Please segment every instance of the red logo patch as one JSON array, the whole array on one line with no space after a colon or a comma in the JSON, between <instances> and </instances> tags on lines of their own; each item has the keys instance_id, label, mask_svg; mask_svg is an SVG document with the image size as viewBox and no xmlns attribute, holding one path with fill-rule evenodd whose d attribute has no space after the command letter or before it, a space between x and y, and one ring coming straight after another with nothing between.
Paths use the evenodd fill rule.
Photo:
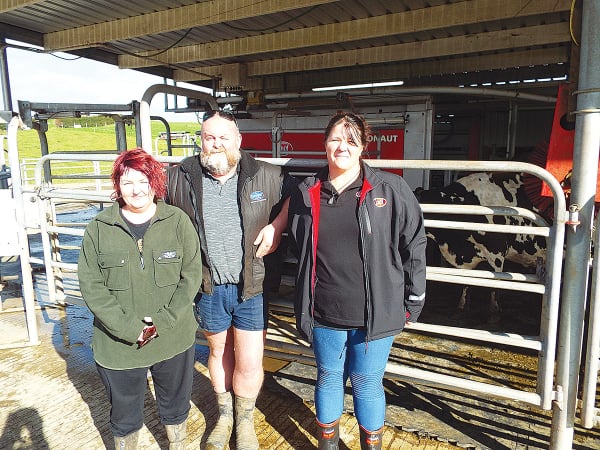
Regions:
<instances>
[{"instance_id":1,"label":"red logo patch","mask_svg":"<svg viewBox=\"0 0 600 450\"><path fill-rule=\"evenodd\" d=\"M387 200L384 198L375 198L373 201L375 207L383 207L387 204Z\"/></svg>"}]
</instances>

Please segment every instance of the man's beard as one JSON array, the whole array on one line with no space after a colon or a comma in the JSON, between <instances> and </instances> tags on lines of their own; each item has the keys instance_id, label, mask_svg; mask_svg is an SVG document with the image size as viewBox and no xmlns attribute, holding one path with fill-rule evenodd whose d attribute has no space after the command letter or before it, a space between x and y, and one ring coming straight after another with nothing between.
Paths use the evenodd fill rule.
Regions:
<instances>
[{"instance_id":1,"label":"man's beard","mask_svg":"<svg viewBox=\"0 0 600 450\"><path fill-rule=\"evenodd\" d=\"M241 158L241 154L240 150L224 150L217 153L212 153L200 152L200 161L203 167L205 167L211 175L221 176L230 172L238 163Z\"/></svg>"}]
</instances>

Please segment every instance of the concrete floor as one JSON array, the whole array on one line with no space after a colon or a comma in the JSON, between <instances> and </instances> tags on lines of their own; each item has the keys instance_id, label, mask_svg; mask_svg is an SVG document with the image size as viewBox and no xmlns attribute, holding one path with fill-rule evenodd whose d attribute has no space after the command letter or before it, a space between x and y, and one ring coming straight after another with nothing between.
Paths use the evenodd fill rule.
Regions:
<instances>
[{"instance_id":1,"label":"concrete floor","mask_svg":"<svg viewBox=\"0 0 600 450\"><path fill-rule=\"evenodd\" d=\"M81 306L76 279L67 277L64 282L67 299L72 305L67 307L45 306L36 310L40 345L0 349L0 449L93 449L112 448L112 438L108 426L109 405L94 366L90 345L92 318L87 308ZM388 403L384 444L385 449L452 449L456 448L501 450L549 448L551 413L521 403L480 397L386 378L385 385ZM314 365L267 358L265 383L257 404L255 423L263 449L305 449L316 448L313 401ZM527 388L535 385L535 358L531 355L517 354L505 349L477 347L446 339L438 339L407 332L396 338L391 358L396 362L459 375L468 378ZM196 347L196 368L189 424L188 448L203 448L205 430L214 427L216 415L206 364L207 350L200 342ZM9 280L0 292L4 312L0 313L0 346L21 344L28 339L18 284ZM150 380L146 399L145 424L141 435L140 448L155 449L169 447L156 413ZM357 424L352 414L351 396L347 395L341 430L341 450L359 449ZM600 430L576 427L573 449L600 449ZM289 315L272 312L272 333L293 333L292 319ZM36 298L46 298L43 280L36 283ZM430 319L432 314L424 314L424 319ZM235 449L234 438L230 448Z\"/></svg>"},{"instance_id":2,"label":"concrete floor","mask_svg":"<svg viewBox=\"0 0 600 450\"><path fill-rule=\"evenodd\" d=\"M3 285L2 298L3 311L0 315L0 345L16 347L0 349L0 449L93 449L114 448L108 423L110 409L104 389L97 375L90 346L92 325L92 317L87 307L76 305L65 307L45 306L36 310L38 330L40 341L39 345L25 345L28 338L24 313L18 310L21 300L11 292L10 285ZM310 449L316 447L314 413L312 402L312 379L304 379L307 370L299 371L287 362L266 358L265 367L267 371L263 389L257 401L255 423L262 449ZM207 348L197 344L193 394L188 426L187 448L203 448L206 437L205 430L210 430L216 423L217 412L206 366ZM390 425L386 427L384 435L384 449L452 449L457 447L444 440L421 436ZM139 449L167 449L168 443L163 426L159 423L154 401L152 382L149 378L149 388L145 402L145 423L141 432ZM341 450L360 449L357 424L352 414L344 414L341 423ZM230 448L235 450L235 437L231 438Z\"/></svg>"}]
</instances>

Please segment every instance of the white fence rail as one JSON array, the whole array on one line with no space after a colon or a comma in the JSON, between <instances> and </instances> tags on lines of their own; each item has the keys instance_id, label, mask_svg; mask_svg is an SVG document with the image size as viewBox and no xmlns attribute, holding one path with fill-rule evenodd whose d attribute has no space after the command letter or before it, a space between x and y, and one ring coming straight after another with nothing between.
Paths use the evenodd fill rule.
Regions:
<instances>
[{"instance_id":1,"label":"white fence rail","mask_svg":"<svg viewBox=\"0 0 600 450\"><path fill-rule=\"evenodd\" d=\"M540 167L525 163L445 161L414 161L368 160L367 163L376 167L389 168L446 169L476 171L526 172L542 178L551 188L555 196L555 216L552 226L545 225L534 213L514 209L483 207L477 211L470 207L469 212L483 214L522 215L535 218L541 226L527 227L509 227L489 224L487 231L536 234L548 237L547 276L545 280L529 277L514 277L509 281L510 274L489 272L484 276L483 271L475 272L450 270L439 268L428 273L428 279L447 282L498 287L505 289L528 290L542 294L543 302L540 336L508 335L504 333L484 332L480 330L437 326L428 324L415 324L411 329L446 336L455 336L476 341L500 344L539 352L538 365L538 385L535 393L490 384L464 380L428 371L391 364L388 368L388 375L417 379L422 383L436 386L440 385L466 392L478 392L484 395L522 401L549 410L553 401L560 400L557 392L553 390L553 368L557 336L558 306L560 287L560 263L562 259L562 243L564 239L565 202L560 185L549 173ZM81 200L109 201L108 193L81 191L59 188L49 185L43 178L43 165L51 161L79 160L80 156L53 154L42 157L37 163L35 177L40 196L45 199L62 199L69 198ZM270 162L292 169L322 167L323 161L278 158L270 158ZM48 228L44 223L41 230L45 248L51 256L49 233L73 233L81 230ZM75 270L75 265L55 262L48 258L48 272L58 268ZM88 158L98 161L112 161L115 155L89 155ZM178 163L183 157L158 157L164 163ZM423 205L424 210L448 209L448 205ZM481 229L481 223L465 223L462 229ZM430 220L429 225L442 226L448 225ZM277 348L277 343L268 342L270 349ZM55 290L49 279L49 291ZM466 212L457 207L456 213ZM310 349L304 351L310 353Z\"/></svg>"}]
</instances>

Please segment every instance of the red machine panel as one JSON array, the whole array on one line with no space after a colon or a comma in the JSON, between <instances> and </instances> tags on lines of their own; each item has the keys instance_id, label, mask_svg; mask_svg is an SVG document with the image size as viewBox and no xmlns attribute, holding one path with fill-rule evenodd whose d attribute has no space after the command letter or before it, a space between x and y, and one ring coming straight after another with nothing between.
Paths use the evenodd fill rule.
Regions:
<instances>
[{"instance_id":1,"label":"red machine panel","mask_svg":"<svg viewBox=\"0 0 600 450\"><path fill-rule=\"evenodd\" d=\"M282 134L280 145L281 157L300 158L325 158L323 132L298 132L290 131ZM404 159L404 129L385 129L374 132L364 158L375 159ZM273 146L270 133L261 131L243 131L242 148L257 156L268 157L265 152L270 152ZM402 174L401 169L392 171Z\"/></svg>"},{"instance_id":2,"label":"red machine panel","mask_svg":"<svg viewBox=\"0 0 600 450\"><path fill-rule=\"evenodd\" d=\"M573 166L573 154L575 130L565 128L560 122L566 123L565 117L568 112L568 97L569 93L567 84L561 84L559 87L557 102L555 108L546 164L546 169L558 180L563 184L565 193L570 195L570 182L569 180ZM541 195L546 196L553 196L547 184L543 182ZM596 193L595 202L600 202L600 171L599 169Z\"/></svg>"}]
</instances>

